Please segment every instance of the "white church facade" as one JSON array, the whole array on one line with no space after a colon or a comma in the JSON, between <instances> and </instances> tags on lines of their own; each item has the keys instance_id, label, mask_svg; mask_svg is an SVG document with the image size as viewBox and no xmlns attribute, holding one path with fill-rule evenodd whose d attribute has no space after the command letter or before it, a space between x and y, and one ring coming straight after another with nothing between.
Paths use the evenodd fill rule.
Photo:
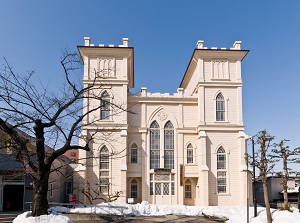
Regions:
<instances>
[{"instance_id":1,"label":"white church facade","mask_svg":"<svg viewBox=\"0 0 300 223\"><path fill-rule=\"evenodd\" d=\"M161 204L210 205L247 205L247 175L245 171L245 138L242 111L242 84L241 63L249 50L241 50L241 41L236 41L231 48L205 48L202 41L198 41L176 94L149 93L145 87L139 93L133 94L129 91L134 85L134 48L128 46L128 39L123 37L123 44L118 46L111 45L107 46L91 44L90 38L85 37L85 45L77 47L84 63L84 75L83 80L84 86L88 86L94 79L96 74L100 73L101 79L95 84L99 86L94 92L102 97L97 101L88 97L83 101L87 106L86 110L93 109L94 105L101 103L101 108L92 112L83 123L82 135L93 135L94 139L90 144L91 152L79 150L79 157L83 165L76 169L77 175L74 180L74 188L85 189L90 195L90 199L78 190L77 198L80 203L100 203L101 199L108 200L115 195L119 197L117 201L124 202L132 201L136 203L145 200L151 203Z\"/></svg>"}]
</instances>

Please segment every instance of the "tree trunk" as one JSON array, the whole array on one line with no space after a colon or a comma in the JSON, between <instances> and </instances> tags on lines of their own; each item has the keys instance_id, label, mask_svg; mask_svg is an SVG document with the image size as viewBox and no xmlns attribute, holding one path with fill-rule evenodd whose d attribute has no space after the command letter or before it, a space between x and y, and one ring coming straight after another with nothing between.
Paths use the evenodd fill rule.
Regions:
<instances>
[{"instance_id":1,"label":"tree trunk","mask_svg":"<svg viewBox=\"0 0 300 223\"><path fill-rule=\"evenodd\" d=\"M32 212L32 216L48 215L48 207L49 207L47 198L48 188L48 182L50 171L47 171L47 172L42 175L44 176L41 176L41 179L34 179L33 182L33 193Z\"/></svg>"},{"instance_id":2,"label":"tree trunk","mask_svg":"<svg viewBox=\"0 0 300 223\"><path fill-rule=\"evenodd\" d=\"M300 211L300 187L298 187L298 208Z\"/></svg>"},{"instance_id":3,"label":"tree trunk","mask_svg":"<svg viewBox=\"0 0 300 223\"><path fill-rule=\"evenodd\" d=\"M267 221L268 223L272 223L272 217L270 209L270 205L268 195L267 182L267 178L263 176L262 177L263 190L264 194L264 200L266 208Z\"/></svg>"},{"instance_id":4,"label":"tree trunk","mask_svg":"<svg viewBox=\"0 0 300 223\"><path fill-rule=\"evenodd\" d=\"M289 210L288 199L288 194L287 192L288 188L287 184L289 175L288 176L287 160L287 156L285 151L282 152L283 160L283 167L284 171L283 180L283 194L284 200L283 209L285 210Z\"/></svg>"},{"instance_id":5,"label":"tree trunk","mask_svg":"<svg viewBox=\"0 0 300 223\"><path fill-rule=\"evenodd\" d=\"M51 164L46 164L45 161L45 152L44 131L44 127L42 121L38 119L34 121L36 125L34 127L36 138L36 145L37 175L33 180L33 196L32 215L34 216L38 216L48 214L48 207L49 207L47 198L48 186Z\"/></svg>"}]
</instances>

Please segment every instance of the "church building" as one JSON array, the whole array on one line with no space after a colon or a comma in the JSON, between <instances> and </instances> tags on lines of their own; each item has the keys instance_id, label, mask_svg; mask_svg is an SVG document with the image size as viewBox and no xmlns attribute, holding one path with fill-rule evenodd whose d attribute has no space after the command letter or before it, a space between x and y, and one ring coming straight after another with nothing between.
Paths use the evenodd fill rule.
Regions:
<instances>
[{"instance_id":1,"label":"church building","mask_svg":"<svg viewBox=\"0 0 300 223\"><path fill-rule=\"evenodd\" d=\"M242 85L241 62L250 50L241 50L241 41L235 41L232 48L206 48L202 40L198 41L192 55L181 82L175 94L163 93L150 93L145 86L136 94L131 94L130 89L134 87L134 75L142 75L134 73L134 48L129 46L129 39L124 37L122 45L115 46L93 45L89 37L84 37L84 46L77 46L84 64L83 85L87 86L92 83L98 86L94 91L94 95L99 95L100 100L96 100L87 96L84 100L85 111L92 111L83 122L82 136L93 136L90 146L91 152L79 151L79 164L74 177L74 189L78 188L77 193L77 201L88 204L114 200L117 196L117 201L133 203L144 201L157 204L176 204L210 206L241 205L247 205L247 178L245 158L245 137L242 110ZM100 109L92 109L100 104ZM83 189L87 193L80 193ZM79 143L84 143L81 138Z\"/></svg>"}]
</instances>

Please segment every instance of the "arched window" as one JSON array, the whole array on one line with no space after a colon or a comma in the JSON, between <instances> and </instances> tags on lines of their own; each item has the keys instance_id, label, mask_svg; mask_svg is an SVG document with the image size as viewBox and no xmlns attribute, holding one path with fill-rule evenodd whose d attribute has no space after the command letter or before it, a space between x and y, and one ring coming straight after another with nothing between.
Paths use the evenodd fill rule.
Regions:
<instances>
[{"instance_id":1,"label":"arched window","mask_svg":"<svg viewBox=\"0 0 300 223\"><path fill-rule=\"evenodd\" d=\"M226 177L227 173L226 166L226 155L225 151L223 147L220 147L217 151L217 187L218 193L226 193L227 189L227 181Z\"/></svg>"},{"instance_id":2,"label":"arched window","mask_svg":"<svg viewBox=\"0 0 300 223\"><path fill-rule=\"evenodd\" d=\"M172 123L169 121L165 124L164 129L164 168L170 169L174 169L174 129Z\"/></svg>"},{"instance_id":3,"label":"arched window","mask_svg":"<svg viewBox=\"0 0 300 223\"><path fill-rule=\"evenodd\" d=\"M185 183L185 198L192 198L192 187L191 182L188 178Z\"/></svg>"},{"instance_id":4,"label":"arched window","mask_svg":"<svg viewBox=\"0 0 300 223\"><path fill-rule=\"evenodd\" d=\"M216 98L216 121L225 121L225 103L223 95L220 93L219 93Z\"/></svg>"},{"instance_id":5,"label":"arched window","mask_svg":"<svg viewBox=\"0 0 300 223\"><path fill-rule=\"evenodd\" d=\"M130 185L131 189L131 198L137 198L137 191L138 189L137 182L134 178L131 182L131 187Z\"/></svg>"},{"instance_id":6,"label":"arched window","mask_svg":"<svg viewBox=\"0 0 300 223\"><path fill-rule=\"evenodd\" d=\"M218 170L222 169L226 169L226 154L224 149L222 148L224 147L220 147L217 151L217 168Z\"/></svg>"},{"instance_id":7,"label":"arched window","mask_svg":"<svg viewBox=\"0 0 300 223\"><path fill-rule=\"evenodd\" d=\"M150 169L159 168L160 166L160 129L158 123L155 121L151 123L150 130Z\"/></svg>"},{"instance_id":8,"label":"arched window","mask_svg":"<svg viewBox=\"0 0 300 223\"><path fill-rule=\"evenodd\" d=\"M101 150L100 151L100 168L99 173L100 183L99 181L100 187L100 192L104 193L108 193L109 181L109 151L106 146L103 146Z\"/></svg>"},{"instance_id":9,"label":"arched window","mask_svg":"<svg viewBox=\"0 0 300 223\"><path fill-rule=\"evenodd\" d=\"M108 91L104 91L101 95L101 99L100 112L100 119L103 120L108 120L110 117L110 97L108 93L106 92Z\"/></svg>"},{"instance_id":10,"label":"arched window","mask_svg":"<svg viewBox=\"0 0 300 223\"><path fill-rule=\"evenodd\" d=\"M190 142L187 147L187 163L189 164L190 163L194 163L193 147Z\"/></svg>"},{"instance_id":11,"label":"arched window","mask_svg":"<svg viewBox=\"0 0 300 223\"><path fill-rule=\"evenodd\" d=\"M134 144L136 143L132 144L130 154L130 159L131 163L138 163L138 148L136 144Z\"/></svg>"}]
</instances>

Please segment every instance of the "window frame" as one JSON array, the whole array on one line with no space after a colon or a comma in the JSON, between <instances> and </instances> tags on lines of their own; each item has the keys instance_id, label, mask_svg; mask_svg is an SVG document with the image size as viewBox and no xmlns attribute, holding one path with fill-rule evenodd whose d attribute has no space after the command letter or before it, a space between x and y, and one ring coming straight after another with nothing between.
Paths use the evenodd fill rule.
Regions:
<instances>
[{"instance_id":1,"label":"window frame","mask_svg":"<svg viewBox=\"0 0 300 223\"><path fill-rule=\"evenodd\" d=\"M136 179L133 179L130 184L130 197L132 198L136 198L134 199L138 198L138 183ZM136 190L133 190L133 185L135 187L134 189Z\"/></svg>"},{"instance_id":2,"label":"window frame","mask_svg":"<svg viewBox=\"0 0 300 223\"><path fill-rule=\"evenodd\" d=\"M133 164L138 164L138 147L136 143L133 143L130 148L130 163Z\"/></svg>"},{"instance_id":3,"label":"window frame","mask_svg":"<svg viewBox=\"0 0 300 223\"><path fill-rule=\"evenodd\" d=\"M67 181L66 184L66 195L73 194L73 182L71 181Z\"/></svg>"},{"instance_id":4,"label":"window frame","mask_svg":"<svg viewBox=\"0 0 300 223\"><path fill-rule=\"evenodd\" d=\"M150 126L150 169L160 168L160 128L159 124L155 121L153 121Z\"/></svg>"},{"instance_id":5,"label":"window frame","mask_svg":"<svg viewBox=\"0 0 300 223\"><path fill-rule=\"evenodd\" d=\"M185 195L185 199L192 199L192 181L191 183L190 179L187 179L185 182L184 193Z\"/></svg>"},{"instance_id":6,"label":"window frame","mask_svg":"<svg viewBox=\"0 0 300 223\"><path fill-rule=\"evenodd\" d=\"M216 184L217 188L217 194L228 194L228 181L227 176L228 178L227 169L227 155L225 149L221 145L217 150L217 155L216 159L217 163L216 167L217 169L217 174L216 178L217 182Z\"/></svg>"},{"instance_id":7,"label":"window frame","mask_svg":"<svg viewBox=\"0 0 300 223\"><path fill-rule=\"evenodd\" d=\"M174 169L174 127L171 121L167 121L165 125L164 126L164 168L170 169Z\"/></svg>"},{"instance_id":8,"label":"window frame","mask_svg":"<svg viewBox=\"0 0 300 223\"><path fill-rule=\"evenodd\" d=\"M226 120L226 106L225 99L222 93L220 92L219 92L216 97L215 100L215 120L218 122L225 122Z\"/></svg>"},{"instance_id":9,"label":"window frame","mask_svg":"<svg viewBox=\"0 0 300 223\"><path fill-rule=\"evenodd\" d=\"M104 194L106 194L109 192L109 188L110 162L109 152L108 148L104 145L101 149L99 155L99 191Z\"/></svg>"},{"instance_id":10,"label":"window frame","mask_svg":"<svg viewBox=\"0 0 300 223\"><path fill-rule=\"evenodd\" d=\"M186 155L186 163L189 164L194 164L195 160L194 162L194 149L191 143L190 142L187 146Z\"/></svg>"},{"instance_id":11,"label":"window frame","mask_svg":"<svg viewBox=\"0 0 300 223\"><path fill-rule=\"evenodd\" d=\"M106 120L110 120L111 118L111 98L109 93L106 90L102 92L100 99L100 119L101 121Z\"/></svg>"},{"instance_id":12,"label":"window frame","mask_svg":"<svg viewBox=\"0 0 300 223\"><path fill-rule=\"evenodd\" d=\"M50 183L49 197L52 198L53 198L53 194L54 188L53 187L53 183Z\"/></svg>"}]
</instances>

